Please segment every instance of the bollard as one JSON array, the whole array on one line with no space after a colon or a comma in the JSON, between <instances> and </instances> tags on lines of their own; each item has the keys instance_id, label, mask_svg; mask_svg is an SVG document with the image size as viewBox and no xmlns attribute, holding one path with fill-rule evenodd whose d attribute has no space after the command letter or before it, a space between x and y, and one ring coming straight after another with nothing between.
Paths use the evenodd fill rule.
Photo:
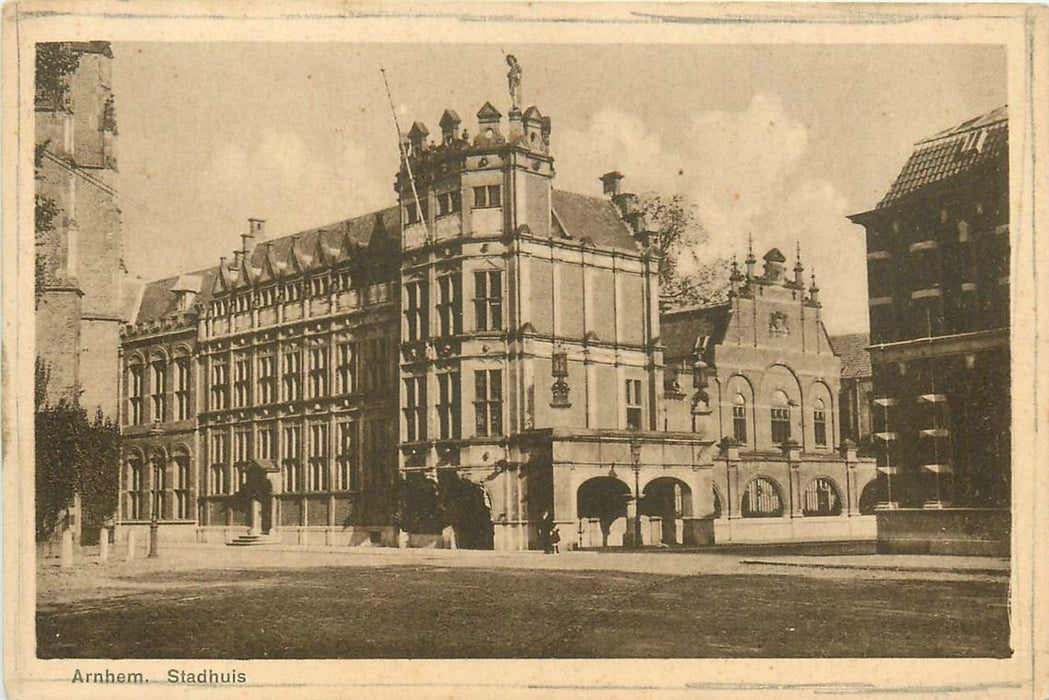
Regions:
<instances>
[{"instance_id":1,"label":"bollard","mask_svg":"<svg viewBox=\"0 0 1049 700\"><path fill-rule=\"evenodd\" d=\"M135 557L135 530L129 530L128 533L127 543L128 543L126 555L126 561L132 561Z\"/></svg>"},{"instance_id":2,"label":"bollard","mask_svg":"<svg viewBox=\"0 0 1049 700\"><path fill-rule=\"evenodd\" d=\"M73 567L73 534L71 530L67 528L63 530L61 537L61 568L68 569Z\"/></svg>"},{"instance_id":3,"label":"bollard","mask_svg":"<svg viewBox=\"0 0 1049 700\"><path fill-rule=\"evenodd\" d=\"M108 528L103 528L100 533L100 553L99 555L100 563L107 563L109 556L109 545Z\"/></svg>"}]
</instances>

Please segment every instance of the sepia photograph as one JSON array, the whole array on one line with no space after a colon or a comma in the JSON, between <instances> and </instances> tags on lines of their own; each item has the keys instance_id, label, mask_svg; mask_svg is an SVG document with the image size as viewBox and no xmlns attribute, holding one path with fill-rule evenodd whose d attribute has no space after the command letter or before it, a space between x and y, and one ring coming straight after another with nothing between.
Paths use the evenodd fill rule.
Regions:
<instances>
[{"instance_id":1,"label":"sepia photograph","mask_svg":"<svg viewBox=\"0 0 1049 700\"><path fill-rule=\"evenodd\" d=\"M325 14L326 4L240 13L186 2L166 16L147 3L45 12L46 2L5 9L5 145L5 291L5 499L5 675L11 697L123 697L122 693L306 693L303 697L711 697L735 694L1043 698L1049 690L1035 650L1046 650L1035 527L1045 528L1044 389L1039 387L1036 211L1042 210L1044 106L1045 13L1018 5L879 8L672 6L433 6L433 15L389 6ZM534 664L535 675L499 676L511 659Z\"/></svg>"}]
</instances>

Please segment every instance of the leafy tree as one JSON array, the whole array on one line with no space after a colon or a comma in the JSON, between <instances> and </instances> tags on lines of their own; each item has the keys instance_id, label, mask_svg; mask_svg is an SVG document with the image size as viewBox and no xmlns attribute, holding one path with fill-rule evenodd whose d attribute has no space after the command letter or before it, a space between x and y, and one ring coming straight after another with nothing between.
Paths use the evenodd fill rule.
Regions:
<instances>
[{"instance_id":1,"label":"leafy tree","mask_svg":"<svg viewBox=\"0 0 1049 700\"><path fill-rule=\"evenodd\" d=\"M669 197L652 193L639 196L639 203L649 227L657 234L651 243L660 255L659 275L662 297L675 306L692 305L708 305L724 302L727 298L729 263L725 258L701 258L700 254L709 241L710 235L697 214L695 205L679 194Z\"/></svg>"},{"instance_id":2,"label":"leafy tree","mask_svg":"<svg viewBox=\"0 0 1049 700\"><path fill-rule=\"evenodd\" d=\"M90 421L85 410L74 401L64 397L54 404L48 403L46 388L50 371L38 357L36 364L35 411L36 491L36 535L38 541L46 541L52 537L61 524L61 517L76 495L80 495L82 524L88 528L99 526L116 511L119 489L119 431L116 425L99 412Z\"/></svg>"},{"instance_id":3,"label":"leafy tree","mask_svg":"<svg viewBox=\"0 0 1049 700\"><path fill-rule=\"evenodd\" d=\"M66 77L75 71L79 64L80 54L73 49L69 42L43 42L37 44L35 68L35 91L37 104L56 110L64 108L69 87Z\"/></svg>"}]
</instances>

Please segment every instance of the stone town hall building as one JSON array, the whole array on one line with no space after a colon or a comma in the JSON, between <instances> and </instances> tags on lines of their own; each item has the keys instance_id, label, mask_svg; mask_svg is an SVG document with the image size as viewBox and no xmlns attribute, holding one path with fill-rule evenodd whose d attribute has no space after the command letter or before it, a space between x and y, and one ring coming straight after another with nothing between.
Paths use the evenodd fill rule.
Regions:
<instances>
[{"instance_id":1,"label":"stone town hall building","mask_svg":"<svg viewBox=\"0 0 1049 700\"><path fill-rule=\"evenodd\" d=\"M453 111L444 111L436 139L418 122L408 132L396 185L398 206L294 235L266 240L263 221L253 220L238 249L218 266L150 283L122 339L124 465L120 517L123 528L144 527L155 514L163 538L220 542L251 531L280 541L319 544L396 544L400 525L412 545L446 545L452 531L460 547L535 548L538 521L549 511L569 546L632 543L640 526L642 542L705 543L723 539L872 536L858 501L874 469L840 446L835 409L840 367L820 322L816 292L784 277L774 250L763 275L734 273L732 305L712 311L660 314L658 270L634 196L619 193L617 172L604 177L610 200L556 190L550 119L534 108L510 110L508 122L487 102L477 114L479 129L471 136ZM455 526L445 531L419 514L429 507ZM761 518L761 528L732 526L746 518ZM810 528L793 526L795 518L811 518Z\"/></svg>"}]
</instances>

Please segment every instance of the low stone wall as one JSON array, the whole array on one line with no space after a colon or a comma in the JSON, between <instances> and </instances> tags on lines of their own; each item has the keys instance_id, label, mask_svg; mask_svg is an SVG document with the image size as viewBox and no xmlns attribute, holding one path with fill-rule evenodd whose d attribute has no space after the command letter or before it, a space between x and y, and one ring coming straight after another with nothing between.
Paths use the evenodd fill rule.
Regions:
<instances>
[{"instance_id":1,"label":"low stone wall","mask_svg":"<svg viewBox=\"0 0 1049 700\"><path fill-rule=\"evenodd\" d=\"M196 541L195 532L196 528L195 523L188 521L186 522L161 522L158 526L158 543L191 543ZM150 535L150 523L121 523L115 527L114 539L115 543L126 544L130 532L135 532L134 536L137 543L147 542Z\"/></svg>"},{"instance_id":2,"label":"low stone wall","mask_svg":"<svg viewBox=\"0 0 1049 700\"><path fill-rule=\"evenodd\" d=\"M916 509L880 509L876 512L877 526L877 549L878 553L957 555L1006 557L1010 554L1011 512L1007 509L976 509L970 508Z\"/></svg>"},{"instance_id":3,"label":"low stone wall","mask_svg":"<svg viewBox=\"0 0 1049 700\"><path fill-rule=\"evenodd\" d=\"M396 532L392 526L327 527L323 526L286 526L270 532L271 536L282 544L294 544L306 546L343 546L347 547L370 546L380 546L397 547ZM228 542L238 536L249 534L249 528L241 526L209 526L196 528L196 542L200 543L219 544Z\"/></svg>"},{"instance_id":4,"label":"low stone wall","mask_svg":"<svg viewBox=\"0 0 1049 700\"><path fill-rule=\"evenodd\" d=\"M859 540L875 540L877 533L876 516L812 516L797 518L784 517L770 518L719 518L714 521L714 544L739 543L788 542L792 541L805 542Z\"/></svg>"}]
</instances>

